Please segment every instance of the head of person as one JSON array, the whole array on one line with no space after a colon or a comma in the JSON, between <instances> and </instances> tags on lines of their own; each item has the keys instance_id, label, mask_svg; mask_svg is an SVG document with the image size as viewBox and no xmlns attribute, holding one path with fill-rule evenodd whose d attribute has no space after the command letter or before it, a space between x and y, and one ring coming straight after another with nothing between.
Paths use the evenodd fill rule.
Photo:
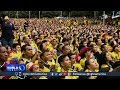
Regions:
<instances>
[{"instance_id":1,"label":"head of person","mask_svg":"<svg viewBox=\"0 0 120 90\"><path fill-rule=\"evenodd\" d=\"M70 53L71 54L68 54L69 57L71 61L72 66L76 61L76 54L74 53Z\"/></svg>"},{"instance_id":2,"label":"head of person","mask_svg":"<svg viewBox=\"0 0 120 90\"><path fill-rule=\"evenodd\" d=\"M87 39L92 42L94 40L92 39L94 38L90 37Z\"/></svg>"},{"instance_id":3,"label":"head of person","mask_svg":"<svg viewBox=\"0 0 120 90\"><path fill-rule=\"evenodd\" d=\"M41 51L43 51L48 49L47 46L47 40L43 40L40 44L40 46L39 46Z\"/></svg>"},{"instance_id":4,"label":"head of person","mask_svg":"<svg viewBox=\"0 0 120 90\"><path fill-rule=\"evenodd\" d=\"M27 71L34 72L41 72L39 66L40 65L35 64L31 62L26 65Z\"/></svg>"},{"instance_id":5,"label":"head of person","mask_svg":"<svg viewBox=\"0 0 120 90\"><path fill-rule=\"evenodd\" d=\"M25 36L24 38L23 36L23 40L24 42L29 44L30 42L30 37Z\"/></svg>"},{"instance_id":6,"label":"head of person","mask_svg":"<svg viewBox=\"0 0 120 90\"><path fill-rule=\"evenodd\" d=\"M115 47L113 48L116 53L120 52L120 46L116 45L117 46L113 46Z\"/></svg>"},{"instance_id":7,"label":"head of person","mask_svg":"<svg viewBox=\"0 0 120 90\"><path fill-rule=\"evenodd\" d=\"M19 43L14 43L13 46L13 50L17 51L21 51L21 47Z\"/></svg>"},{"instance_id":8,"label":"head of person","mask_svg":"<svg viewBox=\"0 0 120 90\"><path fill-rule=\"evenodd\" d=\"M62 48L63 51L62 51L64 55L66 55L70 53L71 52L70 47L69 45L64 45Z\"/></svg>"},{"instance_id":9,"label":"head of person","mask_svg":"<svg viewBox=\"0 0 120 90\"><path fill-rule=\"evenodd\" d=\"M103 52L101 55L100 61L101 65L103 64L107 64L107 62L109 62L113 61L113 60L109 53L107 52Z\"/></svg>"},{"instance_id":10,"label":"head of person","mask_svg":"<svg viewBox=\"0 0 120 90\"><path fill-rule=\"evenodd\" d=\"M6 61L8 57L8 53L6 47L2 46L0 48L0 60L5 61Z\"/></svg>"},{"instance_id":11,"label":"head of person","mask_svg":"<svg viewBox=\"0 0 120 90\"><path fill-rule=\"evenodd\" d=\"M98 48L100 48L96 45L94 45L93 48L93 52L98 52Z\"/></svg>"},{"instance_id":12,"label":"head of person","mask_svg":"<svg viewBox=\"0 0 120 90\"><path fill-rule=\"evenodd\" d=\"M92 51L91 50L87 50L89 51L86 51L85 56L86 57L90 58L94 58L94 55Z\"/></svg>"},{"instance_id":13,"label":"head of person","mask_svg":"<svg viewBox=\"0 0 120 90\"><path fill-rule=\"evenodd\" d=\"M99 39L95 39L97 40L95 41L97 45L101 45L102 43L101 39L97 38Z\"/></svg>"},{"instance_id":14,"label":"head of person","mask_svg":"<svg viewBox=\"0 0 120 90\"><path fill-rule=\"evenodd\" d=\"M35 30L34 29L31 33L32 36L37 36L38 34L39 33Z\"/></svg>"},{"instance_id":15,"label":"head of person","mask_svg":"<svg viewBox=\"0 0 120 90\"><path fill-rule=\"evenodd\" d=\"M11 50L12 50L10 46L8 45L7 44L6 48L9 53Z\"/></svg>"},{"instance_id":16,"label":"head of person","mask_svg":"<svg viewBox=\"0 0 120 90\"><path fill-rule=\"evenodd\" d=\"M52 55L50 51L48 50L46 50L42 52L40 56L42 60L47 61L52 60Z\"/></svg>"},{"instance_id":17,"label":"head of person","mask_svg":"<svg viewBox=\"0 0 120 90\"><path fill-rule=\"evenodd\" d=\"M21 49L22 53L27 56L30 57L31 57L35 54L33 54L33 50L30 44L26 44L22 46Z\"/></svg>"},{"instance_id":18,"label":"head of person","mask_svg":"<svg viewBox=\"0 0 120 90\"><path fill-rule=\"evenodd\" d=\"M101 39L101 35L99 34L97 34L97 38L100 39Z\"/></svg>"},{"instance_id":19,"label":"head of person","mask_svg":"<svg viewBox=\"0 0 120 90\"><path fill-rule=\"evenodd\" d=\"M42 41L38 38L37 39L36 37L35 42L38 46L41 42Z\"/></svg>"},{"instance_id":20,"label":"head of person","mask_svg":"<svg viewBox=\"0 0 120 90\"><path fill-rule=\"evenodd\" d=\"M77 42L75 39L72 43L73 45L77 47L78 46L79 46L78 40Z\"/></svg>"},{"instance_id":21,"label":"head of person","mask_svg":"<svg viewBox=\"0 0 120 90\"><path fill-rule=\"evenodd\" d=\"M63 55L58 58L58 62L62 68L67 68L65 69L71 68L71 63L70 59L67 55Z\"/></svg>"},{"instance_id":22,"label":"head of person","mask_svg":"<svg viewBox=\"0 0 120 90\"><path fill-rule=\"evenodd\" d=\"M69 44L69 39L67 38L63 38L62 43L65 45L69 45L70 43Z\"/></svg>"},{"instance_id":23,"label":"head of person","mask_svg":"<svg viewBox=\"0 0 120 90\"><path fill-rule=\"evenodd\" d=\"M113 47L112 46L108 46L108 51L111 52L113 51Z\"/></svg>"},{"instance_id":24,"label":"head of person","mask_svg":"<svg viewBox=\"0 0 120 90\"><path fill-rule=\"evenodd\" d=\"M94 71L98 69L99 69L99 65L95 59L89 59L85 61L85 65L84 70L88 69L89 70Z\"/></svg>"},{"instance_id":25,"label":"head of person","mask_svg":"<svg viewBox=\"0 0 120 90\"><path fill-rule=\"evenodd\" d=\"M61 43L59 45L58 43L56 50L57 48L57 52L62 52L62 48L64 45L65 44Z\"/></svg>"},{"instance_id":26,"label":"head of person","mask_svg":"<svg viewBox=\"0 0 120 90\"><path fill-rule=\"evenodd\" d=\"M114 40L115 39L111 38L109 40L108 38L108 42L111 46L111 44Z\"/></svg>"},{"instance_id":27,"label":"head of person","mask_svg":"<svg viewBox=\"0 0 120 90\"><path fill-rule=\"evenodd\" d=\"M74 34L73 37L75 40L77 38L77 34Z\"/></svg>"},{"instance_id":28,"label":"head of person","mask_svg":"<svg viewBox=\"0 0 120 90\"><path fill-rule=\"evenodd\" d=\"M79 54L82 58L85 57L90 57L91 53L91 48L87 47L81 49Z\"/></svg>"},{"instance_id":29,"label":"head of person","mask_svg":"<svg viewBox=\"0 0 120 90\"><path fill-rule=\"evenodd\" d=\"M54 38L54 39L51 40L51 44L54 46L57 45L58 41L58 40Z\"/></svg>"},{"instance_id":30,"label":"head of person","mask_svg":"<svg viewBox=\"0 0 120 90\"><path fill-rule=\"evenodd\" d=\"M85 39L83 42L82 40L82 45L85 47L87 47L87 41Z\"/></svg>"},{"instance_id":31,"label":"head of person","mask_svg":"<svg viewBox=\"0 0 120 90\"><path fill-rule=\"evenodd\" d=\"M101 50L103 51L108 52L108 46L106 44L102 44L104 45L101 45Z\"/></svg>"}]
</instances>

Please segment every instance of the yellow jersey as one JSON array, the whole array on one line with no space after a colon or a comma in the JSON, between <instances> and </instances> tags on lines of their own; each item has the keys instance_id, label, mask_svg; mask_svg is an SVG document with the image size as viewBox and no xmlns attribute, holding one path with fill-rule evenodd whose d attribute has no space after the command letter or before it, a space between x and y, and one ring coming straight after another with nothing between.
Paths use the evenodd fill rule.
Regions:
<instances>
[{"instance_id":1,"label":"yellow jersey","mask_svg":"<svg viewBox=\"0 0 120 90\"><path fill-rule=\"evenodd\" d=\"M18 52L13 52L9 54L9 56L7 60L12 60L13 58L17 58L19 61L22 57L22 55L21 51L16 51Z\"/></svg>"},{"instance_id":2,"label":"yellow jersey","mask_svg":"<svg viewBox=\"0 0 120 90\"><path fill-rule=\"evenodd\" d=\"M85 61L88 59L84 58L80 60L80 64L82 67L83 69L85 66Z\"/></svg>"}]
</instances>

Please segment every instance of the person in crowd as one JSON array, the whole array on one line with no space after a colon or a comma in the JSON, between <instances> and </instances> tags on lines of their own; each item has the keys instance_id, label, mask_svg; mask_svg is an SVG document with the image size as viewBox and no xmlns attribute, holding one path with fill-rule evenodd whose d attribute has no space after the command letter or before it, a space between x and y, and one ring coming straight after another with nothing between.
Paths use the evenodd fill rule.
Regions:
<instances>
[{"instance_id":1,"label":"person in crowd","mask_svg":"<svg viewBox=\"0 0 120 90\"><path fill-rule=\"evenodd\" d=\"M14 43L13 46L13 51L12 49L8 56L8 60L12 60L14 58L18 58L20 60L22 56L21 49L21 47L19 43Z\"/></svg>"},{"instance_id":2,"label":"person in crowd","mask_svg":"<svg viewBox=\"0 0 120 90\"><path fill-rule=\"evenodd\" d=\"M96 61L95 59L89 59L85 61L85 65L84 70L86 72L99 72L99 65ZM98 76L93 76L91 75L86 78L91 79L96 79L97 77Z\"/></svg>"},{"instance_id":3,"label":"person in crowd","mask_svg":"<svg viewBox=\"0 0 120 90\"><path fill-rule=\"evenodd\" d=\"M2 36L1 37L2 45L5 46L9 45L11 48L12 50L12 46L14 42L13 43L14 37L13 31L15 30L14 25L13 23L9 21L9 17L7 16L5 16L3 21L1 23Z\"/></svg>"},{"instance_id":4,"label":"person in crowd","mask_svg":"<svg viewBox=\"0 0 120 90\"><path fill-rule=\"evenodd\" d=\"M93 18L87 18L87 17L83 19L83 17L75 18L43 18L39 19L35 18L32 18L28 20L29 25L25 25L26 19L22 18L14 19L15 18L10 18L10 19L5 15L1 16L0 23L1 26L0 31L0 62L1 68L0 70L1 72L5 71L5 67L6 63L8 64L12 63L13 64L25 64L27 68L30 64L30 67L26 69L31 72L61 72L62 75L64 71L68 73L62 77L46 77L42 76L24 77L8 77L11 79L45 79L43 78L52 79L62 78L67 79L81 79L85 77L83 77L66 75L70 73L68 72L92 72L90 71L97 72L112 72L112 70L119 66L120 66L120 51L119 28L115 25L106 25L108 24L103 25L101 20L97 20ZM98 79L99 77L89 76L91 77L87 77L87 79Z\"/></svg>"},{"instance_id":5,"label":"person in crowd","mask_svg":"<svg viewBox=\"0 0 120 90\"><path fill-rule=\"evenodd\" d=\"M72 72L76 72L71 68L72 66L70 59L67 55L63 55L59 57L58 60L59 63L61 67L61 71L59 72L68 72L66 73ZM68 76L63 76L60 78L65 79L78 79L80 77L76 76L72 76L66 75Z\"/></svg>"},{"instance_id":6,"label":"person in crowd","mask_svg":"<svg viewBox=\"0 0 120 90\"><path fill-rule=\"evenodd\" d=\"M81 65L79 64L81 63L76 62L76 54L75 53L72 53L68 54L68 55L71 61L72 69L78 72L82 70L83 69Z\"/></svg>"}]
</instances>

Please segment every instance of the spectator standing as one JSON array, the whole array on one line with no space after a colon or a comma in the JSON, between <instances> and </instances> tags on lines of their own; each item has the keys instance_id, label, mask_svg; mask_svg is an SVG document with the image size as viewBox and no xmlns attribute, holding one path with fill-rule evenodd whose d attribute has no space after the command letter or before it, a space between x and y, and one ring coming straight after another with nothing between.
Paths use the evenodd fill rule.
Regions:
<instances>
[{"instance_id":1,"label":"spectator standing","mask_svg":"<svg viewBox=\"0 0 120 90\"><path fill-rule=\"evenodd\" d=\"M9 17L7 16L5 16L3 21L1 23L2 37L1 35L2 45L5 46L9 45L11 48L12 49L13 42L14 38L13 30L15 30L14 25L9 21Z\"/></svg>"}]
</instances>

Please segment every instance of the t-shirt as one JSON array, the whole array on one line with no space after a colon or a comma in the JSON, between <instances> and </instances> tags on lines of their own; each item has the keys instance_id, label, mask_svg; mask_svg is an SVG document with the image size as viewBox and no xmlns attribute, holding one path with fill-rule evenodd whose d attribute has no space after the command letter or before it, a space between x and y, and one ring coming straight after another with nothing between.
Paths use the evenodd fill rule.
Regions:
<instances>
[{"instance_id":1,"label":"t-shirt","mask_svg":"<svg viewBox=\"0 0 120 90\"><path fill-rule=\"evenodd\" d=\"M12 60L13 58L17 58L19 61L21 59L22 55L21 51L14 52L13 50L13 52L9 54L9 56L7 60Z\"/></svg>"},{"instance_id":2,"label":"t-shirt","mask_svg":"<svg viewBox=\"0 0 120 90\"><path fill-rule=\"evenodd\" d=\"M81 65L79 63L75 63L74 62L73 67L72 69L76 71L79 71L83 69Z\"/></svg>"},{"instance_id":3,"label":"t-shirt","mask_svg":"<svg viewBox=\"0 0 120 90\"><path fill-rule=\"evenodd\" d=\"M113 57L116 62L119 61L120 61L120 52L116 53L117 52L112 52L110 55Z\"/></svg>"},{"instance_id":4,"label":"t-shirt","mask_svg":"<svg viewBox=\"0 0 120 90\"><path fill-rule=\"evenodd\" d=\"M44 72L50 72L50 69L44 66L43 70L42 68L41 71Z\"/></svg>"},{"instance_id":5,"label":"t-shirt","mask_svg":"<svg viewBox=\"0 0 120 90\"><path fill-rule=\"evenodd\" d=\"M84 58L80 60L80 64L82 67L83 69L85 65L85 61L88 59Z\"/></svg>"}]
</instances>

